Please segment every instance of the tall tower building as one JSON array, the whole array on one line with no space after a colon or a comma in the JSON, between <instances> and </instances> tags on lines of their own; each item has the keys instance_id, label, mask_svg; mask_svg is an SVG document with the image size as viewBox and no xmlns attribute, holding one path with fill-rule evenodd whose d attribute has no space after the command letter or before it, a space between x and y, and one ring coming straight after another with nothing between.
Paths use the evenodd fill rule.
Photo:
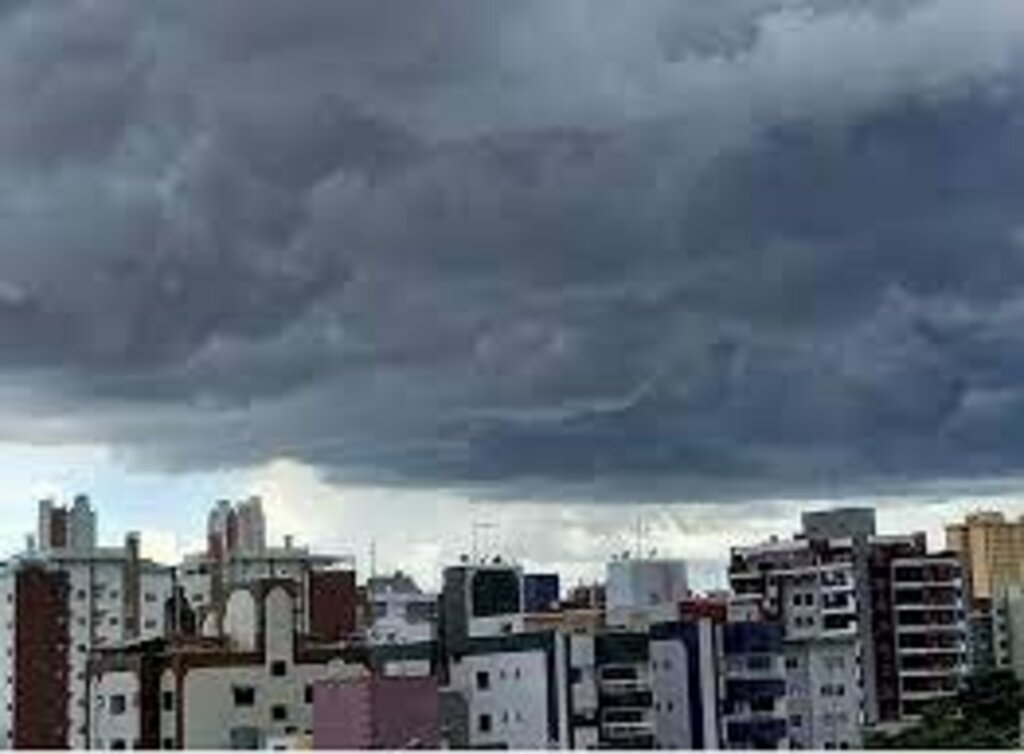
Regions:
<instances>
[{"instance_id":1,"label":"tall tower building","mask_svg":"<svg viewBox=\"0 0 1024 754\"><path fill-rule=\"evenodd\" d=\"M963 523L947 525L946 530L947 548L959 555L967 577L969 597L973 600L989 600L998 595L1002 587L1024 584L1024 516L1015 521L1008 521L1001 512L994 511L984 511L968 515Z\"/></svg>"}]
</instances>

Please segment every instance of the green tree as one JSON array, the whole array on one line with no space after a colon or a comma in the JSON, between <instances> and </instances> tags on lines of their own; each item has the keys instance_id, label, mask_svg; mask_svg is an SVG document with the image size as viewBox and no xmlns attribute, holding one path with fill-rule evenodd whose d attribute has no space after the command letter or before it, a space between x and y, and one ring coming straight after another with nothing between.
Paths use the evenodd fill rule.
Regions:
<instances>
[{"instance_id":1,"label":"green tree","mask_svg":"<svg viewBox=\"0 0 1024 754\"><path fill-rule=\"evenodd\" d=\"M1020 747L1021 713L1024 708L1024 689L1011 671L995 670L968 675L955 699L944 700L930 707L917 724L893 735L869 734L865 742L866 748L915 749L995 749Z\"/></svg>"}]
</instances>

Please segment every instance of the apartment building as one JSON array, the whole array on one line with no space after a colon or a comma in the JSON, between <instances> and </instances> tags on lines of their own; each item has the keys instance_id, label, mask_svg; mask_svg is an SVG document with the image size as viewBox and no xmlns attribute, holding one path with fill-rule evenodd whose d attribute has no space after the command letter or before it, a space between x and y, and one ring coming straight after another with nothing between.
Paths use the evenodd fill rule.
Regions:
<instances>
[{"instance_id":1,"label":"apartment building","mask_svg":"<svg viewBox=\"0 0 1024 754\"><path fill-rule=\"evenodd\" d=\"M366 669L381 676L429 676L432 669L431 647L423 646L376 652L363 647L322 641L301 631L298 622L299 584L288 578L260 580L234 590L227 600L224 635L213 637L180 637L140 642L98 651L90 665L92 716L89 743L93 748L121 749L230 748L264 748L275 742L314 736L315 685L319 682L329 682L355 669Z\"/></svg>"},{"instance_id":2,"label":"apartment building","mask_svg":"<svg viewBox=\"0 0 1024 754\"><path fill-rule=\"evenodd\" d=\"M686 562L678 559L650 558L632 558L627 555L607 563L606 572L606 618L608 625L626 628L641 628L656 622L673 620L678 616L678 605L689 597L689 588Z\"/></svg>"},{"instance_id":3,"label":"apartment building","mask_svg":"<svg viewBox=\"0 0 1024 754\"><path fill-rule=\"evenodd\" d=\"M733 548L729 573L738 603L753 602L772 620L778 621L783 632L785 645L785 683L788 700L788 732L794 747L820 749L859 748L865 708L856 549L854 537L824 538L820 519L814 538L805 533L790 541L770 541L761 545Z\"/></svg>"},{"instance_id":4,"label":"apartment building","mask_svg":"<svg viewBox=\"0 0 1024 754\"><path fill-rule=\"evenodd\" d=\"M5 681L0 689L0 743L19 748L86 748L92 713L89 703L88 657L94 649L124 642L162 636L173 619L174 569L141 558L139 535L129 534L121 548L96 546L96 517L87 498L79 496L70 507L58 506L49 500L39 503L38 528L28 547L0 568L0 673Z\"/></svg>"},{"instance_id":5,"label":"apartment building","mask_svg":"<svg viewBox=\"0 0 1024 754\"><path fill-rule=\"evenodd\" d=\"M876 680L879 722L916 720L929 703L954 694L958 680L967 670L967 628L964 609L962 569L958 557L950 553L928 553L924 533L910 535L878 536L871 540L870 576L872 583L872 613L871 632L875 645L874 676Z\"/></svg>"},{"instance_id":6,"label":"apartment building","mask_svg":"<svg viewBox=\"0 0 1024 754\"><path fill-rule=\"evenodd\" d=\"M1024 584L1024 516L1013 521L996 511L983 511L968 515L962 523L949 524L946 528L946 548L959 556L963 565L967 598L971 600L992 600L1002 587Z\"/></svg>"},{"instance_id":7,"label":"apartment building","mask_svg":"<svg viewBox=\"0 0 1024 754\"><path fill-rule=\"evenodd\" d=\"M285 537L282 546L269 546L265 540L265 526L260 502L256 497L234 505L220 500L209 513L207 535L207 550L186 555L178 570L178 580L188 605L195 613L200 630L204 635L215 636L221 633L225 599L235 588L264 579L289 579L297 584L299 631L337 641L356 633L358 600L353 557L312 553L308 547L297 546L291 537Z\"/></svg>"}]
</instances>

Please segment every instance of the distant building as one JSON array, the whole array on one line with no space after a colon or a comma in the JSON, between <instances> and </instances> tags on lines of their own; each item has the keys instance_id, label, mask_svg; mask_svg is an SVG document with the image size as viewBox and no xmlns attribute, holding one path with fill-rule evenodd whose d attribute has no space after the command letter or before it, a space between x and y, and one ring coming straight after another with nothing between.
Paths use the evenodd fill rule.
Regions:
<instances>
[{"instance_id":1,"label":"distant building","mask_svg":"<svg viewBox=\"0 0 1024 754\"><path fill-rule=\"evenodd\" d=\"M958 554L962 561L966 580L966 594L970 600L991 600L1003 586L1024 585L1024 517L1014 521L1008 521L1001 512L986 511L968 515L963 523L946 525L946 549Z\"/></svg>"},{"instance_id":2,"label":"distant building","mask_svg":"<svg viewBox=\"0 0 1024 754\"><path fill-rule=\"evenodd\" d=\"M381 677L365 672L354 677L329 679L314 683L313 740L314 748L335 750L424 748L435 749L440 747L439 693L437 679L433 677Z\"/></svg>"},{"instance_id":3,"label":"distant building","mask_svg":"<svg viewBox=\"0 0 1024 754\"><path fill-rule=\"evenodd\" d=\"M632 559L624 557L610 562L606 565L607 585L606 619L609 626L637 628L656 622L672 620L678 616L678 605L689 597L686 561L675 559Z\"/></svg>"},{"instance_id":4,"label":"distant building","mask_svg":"<svg viewBox=\"0 0 1024 754\"><path fill-rule=\"evenodd\" d=\"M529 573L524 576L523 588L524 594L524 609L526 613L549 613L558 611L560 604L560 579L558 573Z\"/></svg>"},{"instance_id":5,"label":"distant building","mask_svg":"<svg viewBox=\"0 0 1024 754\"><path fill-rule=\"evenodd\" d=\"M422 592L411 577L400 572L390 577L374 577L369 580L366 588L368 608L366 635L367 641L372 644L398 644L427 642L435 639L439 596Z\"/></svg>"},{"instance_id":6,"label":"distant building","mask_svg":"<svg viewBox=\"0 0 1024 754\"><path fill-rule=\"evenodd\" d=\"M234 589L265 579L290 579L298 586L297 598L298 624L301 632L315 634L324 639L340 640L352 636L356 632L358 599L352 558L313 553L308 548L296 546L288 536L281 547L267 546L264 542L262 512L258 499L251 499L234 507L226 501L218 502L208 516L208 546L205 552L186 555L179 569L179 582L188 603L195 612L201 632L208 636L217 636L221 631L226 598Z\"/></svg>"}]
</instances>

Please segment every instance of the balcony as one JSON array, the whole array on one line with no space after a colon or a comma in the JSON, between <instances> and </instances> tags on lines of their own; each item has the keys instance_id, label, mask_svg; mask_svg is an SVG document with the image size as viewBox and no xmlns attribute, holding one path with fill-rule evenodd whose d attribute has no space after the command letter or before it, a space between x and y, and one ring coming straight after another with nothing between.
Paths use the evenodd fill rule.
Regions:
<instances>
[{"instance_id":1,"label":"balcony","mask_svg":"<svg viewBox=\"0 0 1024 754\"><path fill-rule=\"evenodd\" d=\"M924 623L920 624L901 624L896 627L897 634L924 633L951 633L956 634L965 633L965 627L963 623Z\"/></svg>"},{"instance_id":2,"label":"balcony","mask_svg":"<svg viewBox=\"0 0 1024 754\"><path fill-rule=\"evenodd\" d=\"M598 683L599 690L602 696L612 696L634 694L650 691L651 686L649 680L645 678L624 678L620 679L614 678L611 679L603 678Z\"/></svg>"}]
</instances>

